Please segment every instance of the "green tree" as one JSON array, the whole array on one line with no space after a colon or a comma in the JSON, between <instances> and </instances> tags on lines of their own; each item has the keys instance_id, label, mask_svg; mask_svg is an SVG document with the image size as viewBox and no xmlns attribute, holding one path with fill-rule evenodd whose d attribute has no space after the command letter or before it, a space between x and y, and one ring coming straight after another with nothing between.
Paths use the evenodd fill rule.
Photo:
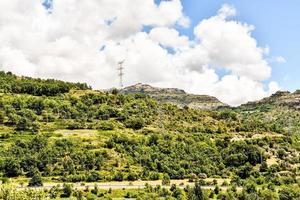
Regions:
<instances>
[{"instance_id":1,"label":"green tree","mask_svg":"<svg viewBox=\"0 0 300 200\"><path fill-rule=\"evenodd\" d=\"M214 192L217 196L219 194L220 190L219 186L217 184L214 189Z\"/></svg>"},{"instance_id":2,"label":"green tree","mask_svg":"<svg viewBox=\"0 0 300 200\"><path fill-rule=\"evenodd\" d=\"M195 181L194 192L195 196L195 200L204 200L205 199L204 196L201 186L198 181L196 183Z\"/></svg>"},{"instance_id":3,"label":"green tree","mask_svg":"<svg viewBox=\"0 0 300 200\"><path fill-rule=\"evenodd\" d=\"M18 160L14 158L9 158L5 160L3 165L4 175L8 177L16 177L20 175L21 173L21 168L20 164Z\"/></svg>"},{"instance_id":4,"label":"green tree","mask_svg":"<svg viewBox=\"0 0 300 200\"><path fill-rule=\"evenodd\" d=\"M262 162L262 164L260 166L260 172L267 172L268 170L268 166L266 162Z\"/></svg>"},{"instance_id":5,"label":"green tree","mask_svg":"<svg viewBox=\"0 0 300 200\"><path fill-rule=\"evenodd\" d=\"M43 186L42 178L41 177L40 173L35 173L37 174L34 174L32 178L30 180L28 186L31 187L38 187Z\"/></svg>"},{"instance_id":6,"label":"green tree","mask_svg":"<svg viewBox=\"0 0 300 200\"><path fill-rule=\"evenodd\" d=\"M168 174L164 174L162 180L162 185L170 185L170 176Z\"/></svg>"},{"instance_id":7,"label":"green tree","mask_svg":"<svg viewBox=\"0 0 300 200\"><path fill-rule=\"evenodd\" d=\"M4 122L5 117L4 112L0 111L0 124L3 124Z\"/></svg>"},{"instance_id":8,"label":"green tree","mask_svg":"<svg viewBox=\"0 0 300 200\"><path fill-rule=\"evenodd\" d=\"M71 196L73 191L73 188L71 184L63 184L63 187L61 197L66 198Z\"/></svg>"},{"instance_id":9,"label":"green tree","mask_svg":"<svg viewBox=\"0 0 300 200\"><path fill-rule=\"evenodd\" d=\"M282 189L279 192L279 199L282 200L296 200L300 199L300 189L299 189L292 187L286 187Z\"/></svg>"},{"instance_id":10,"label":"green tree","mask_svg":"<svg viewBox=\"0 0 300 200\"><path fill-rule=\"evenodd\" d=\"M131 128L137 130L143 128L145 126L145 122L143 118L139 117L132 117L130 118L125 121L125 125L127 128Z\"/></svg>"}]
</instances>

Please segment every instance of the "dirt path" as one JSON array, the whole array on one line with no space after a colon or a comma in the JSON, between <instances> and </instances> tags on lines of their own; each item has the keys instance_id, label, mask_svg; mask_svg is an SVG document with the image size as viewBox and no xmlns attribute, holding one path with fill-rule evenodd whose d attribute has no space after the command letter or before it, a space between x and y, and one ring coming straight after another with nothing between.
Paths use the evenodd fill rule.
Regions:
<instances>
[{"instance_id":1,"label":"dirt path","mask_svg":"<svg viewBox=\"0 0 300 200\"><path fill-rule=\"evenodd\" d=\"M86 183L85 184L79 183L71 183L73 184L73 188L78 190L91 189L97 186L99 190L100 189L131 189L141 189L145 188L145 185L148 184L153 187L159 185L162 187L166 188L170 188L172 184L176 184L176 185L181 188L185 188L187 185L192 186L195 184L192 182L188 182L188 179L185 179L181 180L170 180L171 184L167 186L163 185L161 180L153 181L136 181L128 182L130 181L114 182L108 182ZM63 183L45 183L44 186L40 187L34 187L34 189L50 189L55 186L59 186L62 187ZM226 180L229 184L229 179L215 179L216 180L217 180L219 187L223 190L227 190L229 186L220 186ZM213 189L216 187L214 186L206 185L208 186L202 186L203 189ZM16 187L20 190L29 188L22 186ZM214 179L204 179L204 180L209 181L213 181ZM240 190L243 188L238 188L236 189Z\"/></svg>"}]
</instances>

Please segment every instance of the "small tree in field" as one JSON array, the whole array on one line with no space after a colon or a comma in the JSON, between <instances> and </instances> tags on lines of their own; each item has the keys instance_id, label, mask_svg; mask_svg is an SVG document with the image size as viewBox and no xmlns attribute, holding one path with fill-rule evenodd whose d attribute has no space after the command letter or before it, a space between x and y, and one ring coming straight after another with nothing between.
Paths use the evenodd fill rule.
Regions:
<instances>
[{"instance_id":1,"label":"small tree in field","mask_svg":"<svg viewBox=\"0 0 300 200\"><path fill-rule=\"evenodd\" d=\"M204 200L204 197L202 189L200 183L197 181L195 184L194 190L195 198L197 200Z\"/></svg>"},{"instance_id":2,"label":"small tree in field","mask_svg":"<svg viewBox=\"0 0 300 200\"><path fill-rule=\"evenodd\" d=\"M39 172L37 172L37 174L36 172L30 180L28 186L31 187L39 187L43 186L42 180L41 176Z\"/></svg>"},{"instance_id":3,"label":"small tree in field","mask_svg":"<svg viewBox=\"0 0 300 200\"><path fill-rule=\"evenodd\" d=\"M164 174L163 177L162 181L162 185L170 185L170 178L168 174Z\"/></svg>"}]
</instances>

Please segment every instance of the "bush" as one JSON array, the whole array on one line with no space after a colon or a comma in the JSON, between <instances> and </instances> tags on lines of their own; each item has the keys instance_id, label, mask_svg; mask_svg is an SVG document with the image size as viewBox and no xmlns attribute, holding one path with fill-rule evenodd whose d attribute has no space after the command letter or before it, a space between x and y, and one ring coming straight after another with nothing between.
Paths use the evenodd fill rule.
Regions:
<instances>
[{"instance_id":1,"label":"bush","mask_svg":"<svg viewBox=\"0 0 300 200\"><path fill-rule=\"evenodd\" d=\"M74 122L70 121L67 123L67 127L65 128L72 130L78 129L82 129L85 128L85 124L84 123L76 122L77 121Z\"/></svg>"},{"instance_id":2,"label":"bush","mask_svg":"<svg viewBox=\"0 0 300 200\"><path fill-rule=\"evenodd\" d=\"M113 180L116 181L123 181L124 177L123 173L122 172L118 172L114 175Z\"/></svg>"},{"instance_id":3,"label":"bush","mask_svg":"<svg viewBox=\"0 0 300 200\"><path fill-rule=\"evenodd\" d=\"M170 176L168 174L164 174L163 177L162 181L162 185L170 185Z\"/></svg>"},{"instance_id":4,"label":"bush","mask_svg":"<svg viewBox=\"0 0 300 200\"><path fill-rule=\"evenodd\" d=\"M6 159L3 164L4 175L8 177L15 177L21 174L21 167L19 161L17 159L9 158L10 159Z\"/></svg>"},{"instance_id":5,"label":"bush","mask_svg":"<svg viewBox=\"0 0 300 200\"><path fill-rule=\"evenodd\" d=\"M143 118L139 117L132 117L130 118L125 121L125 125L127 128L131 128L137 130L143 128L145 126L145 122Z\"/></svg>"},{"instance_id":6,"label":"bush","mask_svg":"<svg viewBox=\"0 0 300 200\"><path fill-rule=\"evenodd\" d=\"M138 175L134 172L130 172L127 177L127 180L132 181L134 181L138 179Z\"/></svg>"},{"instance_id":7,"label":"bush","mask_svg":"<svg viewBox=\"0 0 300 200\"><path fill-rule=\"evenodd\" d=\"M101 180L101 178L100 174L96 171L91 171L87 176L86 181L89 182L95 182Z\"/></svg>"},{"instance_id":8,"label":"bush","mask_svg":"<svg viewBox=\"0 0 300 200\"><path fill-rule=\"evenodd\" d=\"M113 122L109 121L102 121L98 123L97 128L97 129L104 130L114 130L114 126Z\"/></svg>"},{"instance_id":9,"label":"bush","mask_svg":"<svg viewBox=\"0 0 300 200\"><path fill-rule=\"evenodd\" d=\"M0 124L3 124L4 122L5 116L3 112L1 110L0 113Z\"/></svg>"},{"instance_id":10,"label":"bush","mask_svg":"<svg viewBox=\"0 0 300 200\"><path fill-rule=\"evenodd\" d=\"M294 187L289 187L287 188L288 187L281 189L279 192L279 199L282 200L291 200L295 199L295 200L300 198L300 190L298 189L292 188Z\"/></svg>"},{"instance_id":11,"label":"bush","mask_svg":"<svg viewBox=\"0 0 300 200\"><path fill-rule=\"evenodd\" d=\"M33 176L30 180L28 186L31 187L39 187L43 186L42 179L41 180L41 175L38 173L34 174Z\"/></svg>"},{"instance_id":12,"label":"bush","mask_svg":"<svg viewBox=\"0 0 300 200\"><path fill-rule=\"evenodd\" d=\"M65 198L70 197L73 191L72 185L70 184L63 184L63 187L61 197Z\"/></svg>"}]
</instances>

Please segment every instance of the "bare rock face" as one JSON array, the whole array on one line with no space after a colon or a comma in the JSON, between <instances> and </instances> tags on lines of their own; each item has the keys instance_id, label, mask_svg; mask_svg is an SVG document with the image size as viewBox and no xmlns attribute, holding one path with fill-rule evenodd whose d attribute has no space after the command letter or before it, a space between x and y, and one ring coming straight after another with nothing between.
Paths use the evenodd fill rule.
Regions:
<instances>
[{"instance_id":1,"label":"bare rock face","mask_svg":"<svg viewBox=\"0 0 300 200\"><path fill-rule=\"evenodd\" d=\"M199 95L189 94L187 93L183 90L175 88L163 88L153 87L149 85L145 84L138 83L138 84L127 87L121 90L120 92L125 94L134 93L132 94L138 93L145 94L151 96L151 97L156 99L161 102L166 103L171 103L180 107L184 107L186 106L190 108L197 109L208 110L212 110L221 108L228 107L228 105L221 102L216 98L211 96L205 95Z\"/></svg>"},{"instance_id":2,"label":"bare rock face","mask_svg":"<svg viewBox=\"0 0 300 200\"><path fill-rule=\"evenodd\" d=\"M277 106L286 106L293 109L300 110L300 90L295 91L297 92L292 93L288 91L279 91L273 94L269 97L267 97L261 100L247 103L241 106L255 106L265 104L269 104Z\"/></svg>"}]
</instances>

